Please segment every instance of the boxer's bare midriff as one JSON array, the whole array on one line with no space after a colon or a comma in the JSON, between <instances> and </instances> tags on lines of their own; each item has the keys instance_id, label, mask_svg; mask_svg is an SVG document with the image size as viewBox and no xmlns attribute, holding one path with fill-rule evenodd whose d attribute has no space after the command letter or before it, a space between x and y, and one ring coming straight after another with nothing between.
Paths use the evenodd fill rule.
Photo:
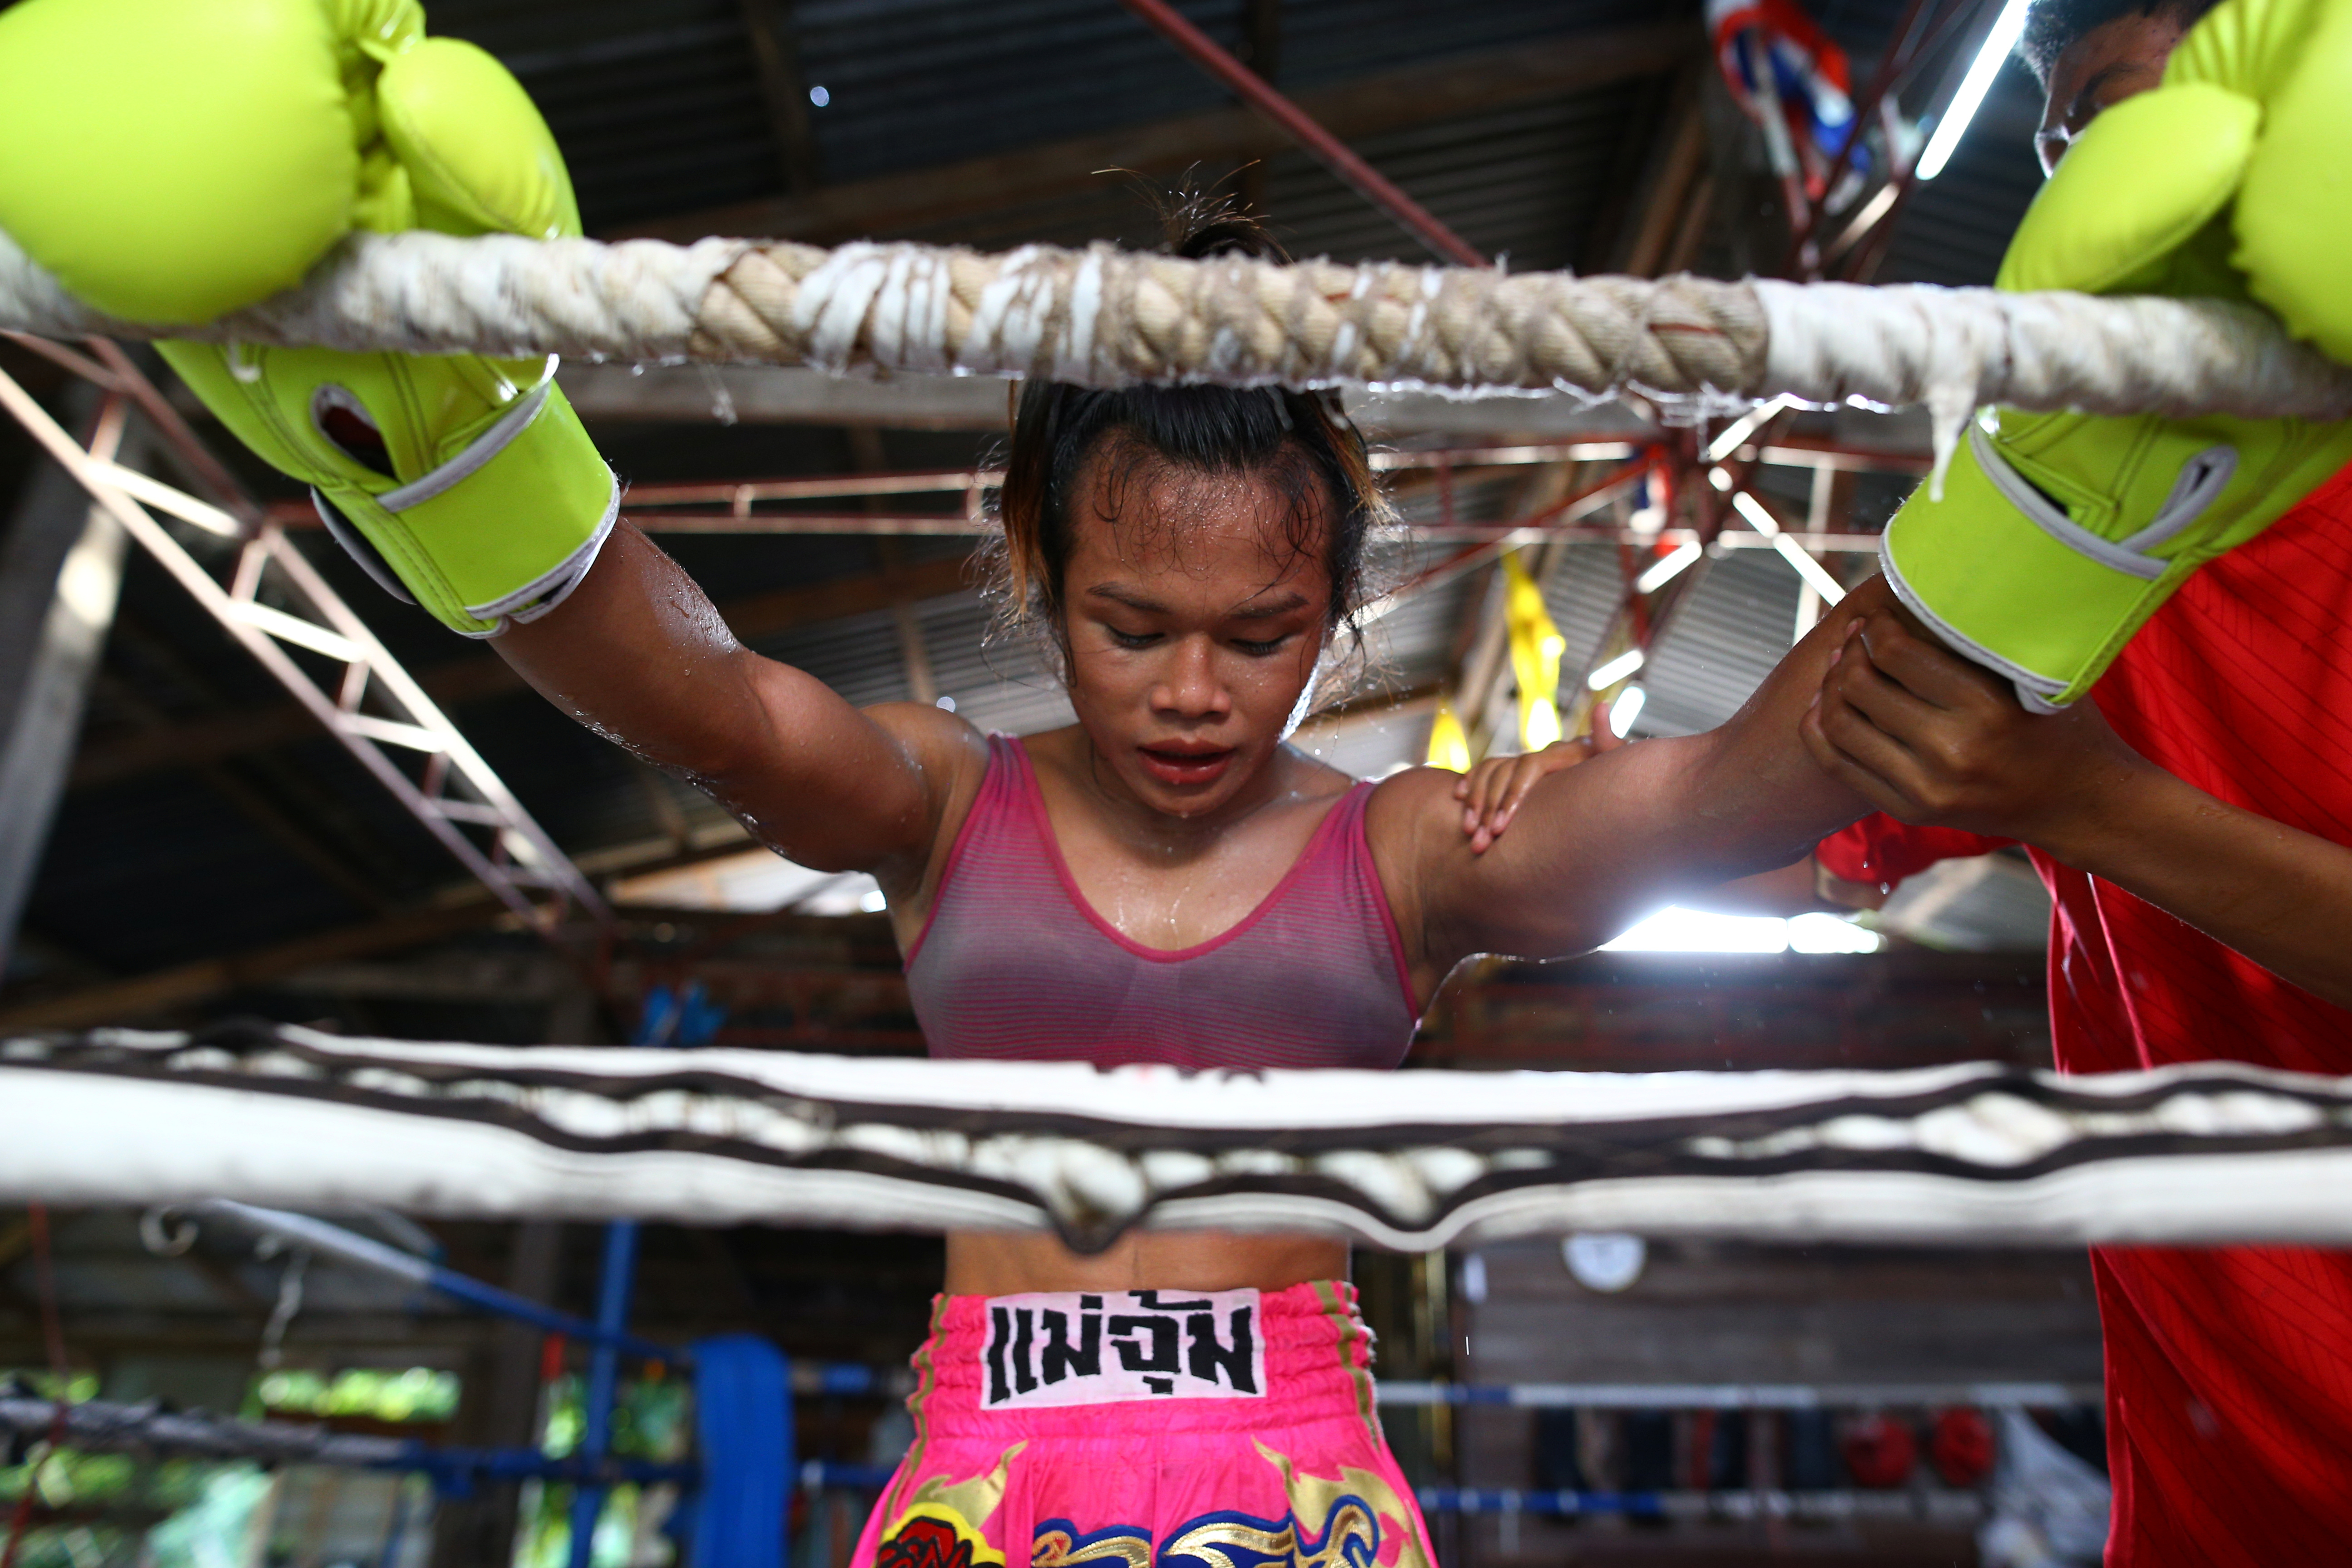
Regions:
<instances>
[{"instance_id":1,"label":"boxer's bare midriff","mask_svg":"<svg viewBox=\"0 0 2352 1568\"><path fill-rule=\"evenodd\" d=\"M1214 1231L1131 1232L1097 1255L1075 1254L1049 1235L952 1231L947 1237L946 1290L950 1294L996 1296L1041 1291L1117 1290L1148 1289L1204 1291L1246 1288L1273 1292L1307 1280L1346 1278L1349 1265L1349 1245L1327 1237L1288 1234L1242 1234Z\"/></svg>"}]
</instances>

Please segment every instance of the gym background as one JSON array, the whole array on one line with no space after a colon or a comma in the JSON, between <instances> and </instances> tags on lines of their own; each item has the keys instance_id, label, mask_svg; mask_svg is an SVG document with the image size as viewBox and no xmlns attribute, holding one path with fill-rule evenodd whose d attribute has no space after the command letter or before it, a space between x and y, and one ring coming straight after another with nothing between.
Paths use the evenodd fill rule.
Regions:
<instances>
[{"instance_id":1,"label":"gym background","mask_svg":"<svg viewBox=\"0 0 2352 1568\"><path fill-rule=\"evenodd\" d=\"M356 1034L506 1043L659 1041L872 1055L921 1051L873 884L782 863L709 801L570 724L488 653L384 597L333 548L289 483L225 440L152 357L130 354L225 475L148 413L125 424L120 458L270 521L478 753L610 916L575 901L551 942L455 857L153 557L90 547L88 503L10 423L0 430L1 1026L21 1029L269 1018ZM1423 1492L1447 1563L1968 1563L2003 1510L2100 1507L2099 1328L2080 1256L1574 1240L1359 1260L1397 1456ZM2038 87L2008 62L1932 179L1919 164L2001 7L1971 0L1813 0L1814 40L1771 11L1775 104L1738 100L1696 5L1612 0L1202 0L1181 13L1486 257L1530 268L1984 284L2034 189ZM1247 200L1298 256L1429 260L1431 240L1394 221L1116 0L436 0L432 29L480 43L518 74L554 127L593 235L1153 245L1151 194L1188 183ZM1869 574L1876 531L1926 466L1921 416L1783 414L1740 435L1674 428L1640 405L1350 394L1406 521L1366 678L1299 735L1307 750L1366 777L1429 759L1442 708L1472 756L1536 744L1605 695L1635 736L1696 731L1727 717L1820 607L1819 590L1703 478L1717 461L1839 582ZM949 702L984 728L1027 731L1067 721L1062 699L1024 647L993 640L969 569L1004 434L1001 384L912 378L839 384L797 370L577 365L563 384L630 489L624 510L688 566L751 646L817 673L852 700ZM214 1217L0 1212L0 1364L27 1394L54 1384L42 1306L54 1302L73 1394L457 1448L575 1452L590 1422L592 1344ZM1457 973L1430 1014L1410 1066L1626 1069L2048 1061L2042 890L2021 859L1946 865L1860 922L1662 917L1618 950L1546 966L1490 963ZM0 1508L25 1517L24 1566L665 1563L674 1479L615 1487L583 1545L560 1480L456 1482L440 1471L70 1451L33 1471L22 1439L0 1459ZM934 1237L647 1226L637 1238L628 1331L662 1345L751 1333L790 1356L796 1420L777 1475L797 1563L838 1564L908 1429L896 1403L940 1266ZM595 1226L339 1219L390 1246L575 1319L594 1319L612 1239ZM695 1450L692 1378L623 1356L608 1443L656 1471ZM67 364L0 341L0 364L83 435L100 395ZM1832 75L1843 52L1857 153L1826 158L1813 90ZM1513 654L1553 637L1558 691L1522 690ZM182 547L225 579L233 545L186 529ZM79 594L82 641L60 651L51 608ZM1684 538L1714 544L1660 577ZM1522 573L1543 613L1511 613Z\"/></svg>"}]
</instances>

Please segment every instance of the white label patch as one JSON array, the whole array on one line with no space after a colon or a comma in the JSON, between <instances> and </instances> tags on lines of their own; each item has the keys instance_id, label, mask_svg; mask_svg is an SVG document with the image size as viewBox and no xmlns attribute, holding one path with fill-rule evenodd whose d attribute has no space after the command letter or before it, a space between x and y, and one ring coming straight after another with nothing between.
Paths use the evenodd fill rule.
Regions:
<instances>
[{"instance_id":1,"label":"white label patch","mask_svg":"<svg viewBox=\"0 0 2352 1568\"><path fill-rule=\"evenodd\" d=\"M992 1298L987 1301L988 1331L983 1358L982 1408L1013 1409L1168 1398L1263 1398L1264 1368L1258 1290L1245 1289L1216 1292L1148 1290L1102 1293L1042 1292Z\"/></svg>"}]
</instances>

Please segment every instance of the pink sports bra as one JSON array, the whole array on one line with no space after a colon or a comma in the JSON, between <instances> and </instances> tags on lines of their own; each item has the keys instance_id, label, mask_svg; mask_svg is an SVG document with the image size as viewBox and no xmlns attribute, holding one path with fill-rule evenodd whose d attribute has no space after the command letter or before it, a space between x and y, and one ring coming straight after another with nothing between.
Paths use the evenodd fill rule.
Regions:
<instances>
[{"instance_id":1,"label":"pink sports bra","mask_svg":"<svg viewBox=\"0 0 2352 1568\"><path fill-rule=\"evenodd\" d=\"M992 735L983 785L952 847L928 921L905 965L912 1004L933 1058L1078 1060L1107 1066L1150 1062L1192 1068L1393 1068L1402 1058L1418 1019L1403 952L1363 833L1370 782L1356 784L1329 810L1290 871L1254 910L1223 934L1185 950L1152 950L1118 932L1085 901L1064 860L1024 748L1015 737Z\"/></svg>"}]
</instances>

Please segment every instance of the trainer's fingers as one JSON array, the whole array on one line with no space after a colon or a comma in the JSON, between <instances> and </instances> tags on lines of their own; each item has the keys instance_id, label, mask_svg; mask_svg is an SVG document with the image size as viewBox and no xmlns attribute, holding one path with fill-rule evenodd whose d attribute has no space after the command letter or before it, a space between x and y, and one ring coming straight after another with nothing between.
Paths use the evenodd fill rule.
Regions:
<instances>
[{"instance_id":1,"label":"trainer's fingers","mask_svg":"<svg viewBox=\"0 0 2352 1568\"><path fill-rule=\"evenodd\" d=\"M1992 675L1923 635L1915 632L1890 613L1880 612L1863 618L1861 639L1872 663L1885 675L1927 702L1944 709L1957 709L2004 696L2000 681Z\"/></svg>"},{"instance_id":2,"label":"trainer's fingers","mask_svg":"<svg viewBox=\"0 0 2352 1568\"><path fill-rule=\"evenodd\" d=\"M1487 830L1494 804L1507 782L1510 759L1488 758L1480 760L1465 777L1458 794L1463 802L1463 826L1465 834L1475 837Z\"/></svg>"},{"instance_id":3,"label":"trainer's fingers","mask_svg":"<svg viewBox=\"0 0 2352 1568\"><path fill-rule=\"evenodd\" d=\"M1838 744L1832 720L1832 700L1823 700L1806 710L1805 718L1797 722L1797 736L1823 772L1887 815L1903 816L1913 804L1892 782Z\"/></svg>"},{"instance_id":4,"label":"trainer's fingers","mask_svg":"<svg viewBox=\"0 0 2352 1568\"><path fill-rule=\"evenodd\" d=\"M1811 715L1828 742L1843 757L1875 779L1882 793L1871 796L1885 809L1916 814L1920 809L1922 770L1918 757L1899 737L1890 733L1834 691L1827 691ZM1886 805L1885 795L1898 795L1904 803L1901 810Z\"/></svg>"},{"instance_id":5,"label":"trainer's fingers","mask_svg":"<svg viewBox=\"0 0 2352 1568\"><path fill-rule=\"evenodd\" d=\"M1573 766L1586 759L1580 750L1576 752L1566 753L1545 760L1533 756L1522 758L1519 765L1514 769L1490 818L1498 833L1507 825L1536 784L1550 773L1568 766Z\"/></svg>"},{"instance_id":6,"label":"trainer's fingers","mask_svg":"<svg viewBox=\"0 0 2352 1568\"><path fill-rule=\"evenodd\" d=\"M1529 759L1523 756L1509 759L1496 768L1486 781L1480 803L1481 824L1489 834L1498 834L1508 818L1511 802L1525 790L1522 781L1529 772Z\"/></svg>"},{"instance_id":7,"label":"trainer's fingers","mask_svg":"<svg viewBox=\"0 0 2352 1568\"><path fill-rule=\"evenodd\" d=\"M1850 644L1824 683L1825 692L1836 695L1882 730L1907 742L1918 742L1948 710L1888 677L1879 667L1865 645Z\"/></svg>"},{"instance_id":8,"label":"trainer's fingers","mask_svg":"<svg viewBox=\"0 0 2352 1568\"><path fill-rule=\"evenodd\" d=\"M1465 803L1466 810L1472 808L1484 781L1494 768L1493 759L1483 759L1470 766L1458 779L1454 788L1454 797Z\"/></svg>"},{"instance_id":9,"label":"trainer's fingers","mask_svg":"<svg viewBox=\"0 0 2352 1568\"><path fill-rule=\"evenodd\" d=\"M1801 740L1819 767L1879 809L1899 816L1908 804L1885 780L1848 755L1829 737L1823 716L1823 704L1817 704L1809 710L1799 725Z\"/></svg>"}]
</instances>

